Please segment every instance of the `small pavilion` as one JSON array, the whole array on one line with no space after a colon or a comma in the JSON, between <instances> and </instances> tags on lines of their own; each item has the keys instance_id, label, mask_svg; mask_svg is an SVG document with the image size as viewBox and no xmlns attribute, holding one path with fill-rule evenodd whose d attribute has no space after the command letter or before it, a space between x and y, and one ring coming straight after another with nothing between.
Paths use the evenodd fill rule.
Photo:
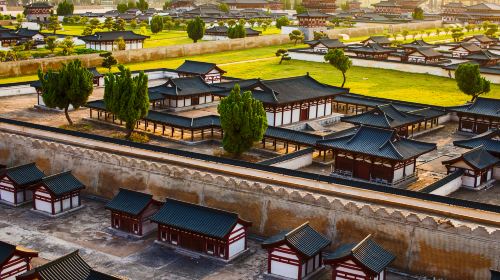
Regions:
<instances>
[{"instance_id":1,"label":"small pavilion","mask_svg":"<svg viewBox=\"0 0 500 280\"><path fill-rule=\"evenodd\" d=\"M0 201L9 205L18 206L30 202L33 196L31 188L42 181L42 179L45 175L36 165L35 163L26 164L4 169L3 171L0 171Z\"/></svg>"},{"instance_id":2,"label":"small pavilion","mask_svg":"<svg viewBox=\"0 0 500 280\"><path fill-rule=\"evenodd\" d=\"M480 134L492 129L496 129L500 128L500 99L485 98L479 97L473 102L465 105L450 107L447 109L456 113L459 119L458 131L467 132L476 134Z\"/></svg>"}]
</instances>

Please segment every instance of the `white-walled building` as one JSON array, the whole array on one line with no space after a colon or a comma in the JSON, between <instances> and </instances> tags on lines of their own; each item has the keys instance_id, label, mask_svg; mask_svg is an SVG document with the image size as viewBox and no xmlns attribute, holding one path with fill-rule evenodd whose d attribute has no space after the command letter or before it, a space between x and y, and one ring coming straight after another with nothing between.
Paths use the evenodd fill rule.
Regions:
<instances>
[{"instance_id":1,"label":"white-walled building","mask_svg":"<svg viewBox=\"0 0 500 280\"><path fill-rule=\"evenodd\" d=\"M39 183L45 175L36 165L35 163L31 163L14 167L8 168L0 172L0 201L14 206L18 206L23 204L32 200L32 191L30 188Z\"/></svg>"},{"instance_id":2,"label":"white-walled building","mask_svg":"<svg viewBox=\"0 0 500 280\"><path fill-rule=\"evenodd\" d=\"M131 31L110 31L106 32L97 32L92 35L78 37L85 42L86 48L96 50L106 51L110 51L117 50L118 48L116 41L121 38L125 41L125 50L138 49L142 49L144 45L144 40L150 37L148 36L137 34Z\"/></svg>"}]
</instances>

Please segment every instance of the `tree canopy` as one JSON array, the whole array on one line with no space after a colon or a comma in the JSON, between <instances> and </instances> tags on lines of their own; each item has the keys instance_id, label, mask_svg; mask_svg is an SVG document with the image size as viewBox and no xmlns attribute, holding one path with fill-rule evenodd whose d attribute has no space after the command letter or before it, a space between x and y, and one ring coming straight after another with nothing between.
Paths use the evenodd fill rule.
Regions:
<instances>
[{"instance_id":1,"label":"tree canopy","mask_svg":"<svg viewBox=\"0 0 500 280\"><path fill-rule=\"evenodd\" d=\"M57 10L56 8L57 15L61 16L72 15L74 11L74 4L66 0L64 0L57 5Z\"/></svg>"},{"instance_id":2,"label":"tree canopy","mask_svg":"<svg viewBox=\"0 0 500 280\"><path fill-rule=\"evenodd\" d=\"M162 17L158 15L156 15L152 17L150 26L151 30L152 33L156 34L164 29L163 28L164 25Z\"/></svg>"},{"instance_id":3,"label":"tree canopy","mask_svg":"<svg viewBox=\"0 0 500 280\"><path fill-rule=\"evenodd\" d=\"M342 72L343 77L343 81L341 87L344 87L346 81L346 77L345 73L349 70L352 65L352 62L349 57L345 55L343 50L339 49L335 49L333 50L329 50L328 53L324 56L324 60L328 62L338 70Z\"/></svg>"},{"instance_id":4,"label":"tree canopy","mask_svg":"<svg viewBox=\"0 0 500 280\"><path fill-rule=\"evenodd\" d=\"M279 29L281 29L281 27L286 26L290 24L290 20L285 16L283 16L279 18L276 21L276 27Z\"/></svg>"},{"instance_id":5,"label":"tree canopy","mask_svg":"<svg viewBox=\"0 0 500 280\"><path fill-rule=\"evenodd\" d=\"M412 14L412 18L416 20L424 20L424 12L422 8L418 7L416 7L413 12Z\"/></svg>"},{"instance_id":6,"label":"tree canopy","mask_svg":"<svg viewBox=\"0 0 500 280\"><path fill-rule=\"evenodd\" d=\"M471 100L473 103L477 98L477 97L490 91L490 82L480 75L479 66L480 65L468 63L464 64L460 64L455 72L455 79L460 90L467 95L473 96Z\"/></svg>"},{"instance_id":7,"label":"tree canopy","mask_svg":"<svg viewBox=\"0 0 500 280\"><path fill-rule=\"evenodd\" d=\"M188 37L193 40L195 44L198 40L202 39L205 33L205 24L203 20L199 17L197 17L194 19L189 21L187 25L187 29Z\"/></svg>"},{"instance_id":8,"label":"tree canopy","mask_svg":"<svg viewBox=\"0 0 500 280\"><path fill-rule=\"evenodd\" d=\"M220 3L218 7L220 11L225 12L226 12L226 13L230 11L230 10L229 6L225 3Z\"/></svg>"},{"instance_id":9,"label":"tree canopy","mask_svg":"<svg viewBox=\"0 0 500 280\"><path fill-rule=\"evenodd\" d=\"M38 73L38 77L42 85L42 97L46 107L63 109L67 120L71 126L73 123L68 113L68 109L70 105L75 109L85 105L89 97L93 91L93 76L91 72L82 65L80 60L73 60L67 64L63 64L59 71L48 70L45 74L39 68Z\"/></svg>"},{"instance_id":10,"label":"tree canopy","mask_svg":"<svg viewBox=\"0 0 500 280\"><path fill-rule=\"evenodd\" d=\"M285 49L278 49L276 53L274 54L278 57L280 57L279 65L280 63L281 65L283 61L287 61L292 59L291 58L289 55L287 50Z\"/></svg>"},{"instance_id":11,"label":"tree canopy","mask_svg":"<svg viewBox=\"0 0 500 280\"><path fill-rule=\"evenodd\" d=\"M118 63L116 59L114 57L111 52L104 52L106 53L101 53L100 55L103 59L101 66L108 69L108 72L110 72L112 67Z\"/></svg>"},{"instance_id":12,"label":"tree canopy","mask_svg":"<svg viewBox=\"0 0 500 280\"><path fill-rule=\"evenodd\" d=\"M130 69L126 68L121 64L119 67L120 72L116 74L110 73L106 74L105 79L105 83L104 100L108 111L112 113L119 119L125 122L125 126L127 130L126 138L129 139L136 125L137 121L146 116L149 110L148 83L148 78L142 70L138 76L132 77Z\"/></svg>"},{"instance_id":13,"label":"tree canopy","mask_svg":"<svg viewBox=\"0 0 500 280\"><path fill-rule=\"evenodd\" d=\"M293 30L289 35L290 40L294 42L294 45L298 44L296 43L304 40L304 34L299 30Z\"/></svg>"},{"instance_id":14,"label":"tree canopy","mask_svg":"<svg viewBox=\"0 0 500 280\"><path fill-rule=\"evenodd\" d=\"M53 32L53 34L56 34L56 31L61 29L62 28L57 16L53 15L54 16L50 16L48 20L49 20L48 24L47 25L47 30L49 30Z\"/></svg>"},{"instance_id":15,"label":"tree canopy","mask_svg":"<svg viewBox=\"0 0 500 280\"><path fill-rule=\"evenodd\" d=\"M147 9L148 11L149 6L148 2L144 0L139 0L136 4L136 6L140 11L145 12Z\"/></svg>"},{"instance_id":16,"label":"tree canopy","mask_svg":"<svg viewBox=\"0 0 500 280\"><path fill-rule=\"evenodd\" d=\"M232 39L237 38L245 38L246 36L246 31L243 25L242 24L238 24L233 27L230 27L228 30L228 37Z\"/></svg>"},{"instance_id":17,"label":"tree canopy","mask_svg":"<svg viewBox=\"0 0 500 280\"><path fill-rule=\"evenodd\" d=\"M240 92L240 87L237 83L229 95L221 100L217 108L220 116L221 126L224 132L223 141L223 149L236 156L239 156L250 149L256 141L260 141L263 137L268 125L265 111L262 102L254 99L250 91Z\"/></svg>"},{"instance_id":18,"label":"tree canopy","mask_svg":"<svg viewBox=\"0 0 500 280\"><path fill-rule=\"evenodd\" d=\"M121 13L123 13L127 11L128 9L128 7L126 3L119 3L117 6L117 10Z\"/></svg>"}]
</instances>

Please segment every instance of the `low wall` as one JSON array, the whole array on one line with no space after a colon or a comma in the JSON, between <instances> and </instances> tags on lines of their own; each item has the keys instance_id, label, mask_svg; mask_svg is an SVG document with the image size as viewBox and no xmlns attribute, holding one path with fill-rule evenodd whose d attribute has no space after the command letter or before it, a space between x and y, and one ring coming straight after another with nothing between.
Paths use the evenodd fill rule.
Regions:
<instances>
[{"instance_id":1,"label":"low wall","mask_svg":"<svg viewBox=\"0 0 500 280\"><path fill-rule=\"evenodd\" d=\"M463 171L457 171L457 172L449 174L443 178L428 186L424 189L420 191L425 192L432 194L446 196L454 192L459 189L462 185L462 177Z\"/></svg>"},{"instance_id":2,"label":"low wall","mask_svg":"<svg viewBox=\"0 0 500 280\"><path fill-rule=\"evenodd\" d=\"M333 29L325 31L328 36L332 38L336 38L340 37L340 34L345 34L351 37L360 37L373 35L377 34L401 32L401 31L406 30L432 29L442 27L442 21L439 20L435 21L428 21L407 23L393 24L382 24L363 27L358 27L346 29Z\"/></svg>"},{"instance_id":3,"label":"low wall","mask_svg":"<svg viewBox=\"0 0 500 280\"><path fill-rule=\"evenodd\" d=\"M290 169L295 170L308 166L312 164L313 158L314 148L309 148L297 151L260 162L259 163L261 164L278 167Z\"/></svg>"},{"instance_id":4,"label":"low wall","mask_svg":"<svg viewBox=\"0 0 500 280\"><path fill-rule=\"evenodd\" d=\"M194 44L189 44L140 49L133 50L117 51L112 53L118 61L123 64L188 56L229 51L246 49L285 44L290 42L288 35L270 35L266 36L252 37L222 41L217 41L201 42ZM39 68L43 70L52 69L57 69L61 64L74 59L80 59L85 67L93 67L100 66L102 59L98 54L87 54L85 55L77 55L61 57L35 59L0 63L0 77L6 77L24 75L35 74Z\"/></svg>"},{"instance_id":5,"label":"low wall","mask_svg":"<svg viewBox=\"0 0 500 280\"><path fill-rule=\"evenodd\" d=\"M22 126L0 123L0 163L11 165L34 161L47 175L69 169L87 186L84 192L110 198L117 193L120 187L153 194L156 199L162 200L169 197L236 212L244 219L254 222L251 231L265 235L271 235L281 230L295 227L306 221L333 241L331 249L348 242L357 242L370 233L386 248L397 256L392 266L412 273L454 279L489 279L489 269L500 269L500 214L488 211L462 207L383 192L345 186L242 167L182 156L178 154L152 151L130 146L119 145L75 136L71 133L64 134ZM449 218L460 213L461 219ZM487 225L477 219L492 223Z\"/></svg>"}]
</instances>

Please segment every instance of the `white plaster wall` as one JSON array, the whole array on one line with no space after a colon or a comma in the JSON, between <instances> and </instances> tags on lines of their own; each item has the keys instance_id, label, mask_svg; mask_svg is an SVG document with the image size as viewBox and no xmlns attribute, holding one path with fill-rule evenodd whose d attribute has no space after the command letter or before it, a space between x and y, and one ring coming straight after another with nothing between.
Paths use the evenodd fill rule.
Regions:
<instances>
[{"instance_id":1,"label":"white plaster wall","mask_svg":"<svg viewBox=\"0 0 500 280\"><path fill-rule=\"evenodd\" d=\"M292 112L288 110L284 112L283 119L283 124L287 124L291 123L291 114Z\"/></svg>"},{"instance_id":2,"label":"white plaster wall","mask_svg":"<svg viewBox=\"0 0 500 280\"><path fill-rule=\"evenodd\" d=\"M406 176L408 176L412 174L413 172L414 166L413 162L412 164L405 167L405 172Z\"/></svg>"},{"instance_id":3,"label":"white plaster wall","mask_svg":"<svg viewBox=\"0 0 500 280\"><path fill-rule=\"evenodd\" d=\"M462 176L462 185L469 187L474 187L474 182L475 178L473 177L466 176Z\"/></svg>"},{"instance_id":4,"label":"white plaster wall","mask_svg":"<svg viewBox=\"0 0 500 280\"><path fill-rule=\"evenodd\" d=\"M43 201L36 199L35 200L36 209L42 211L46 212L51 214L52 212L51 204L48 202Z\"/></svg>"},{"instance_id":5,"label":"white plaster wall","mask_svg":"<svg viewBox=\"0 0 500 280\"><path fill-rule=\"evenodd\" d=\"M429 193L437 195L446 196L454 192L459 189L462 185L462 176L459 177L451 181L445 185Z\"/></svg>"},{"instance_id":6,"label":"white plaster wall","mask_svg":"<svg viewBox=\"0 0 500 280\"><path fill-rule=\"evenodd\" d=\"M271 263L271 274L273 274L285 277L292 279L298 279L298 266L296 266L279 262L272 260Z\"/></svg>"},{"instance_id":7,"label":"white plaster wall","mask_svg":"<svg viewBox=\"0 0 500 280\"><path fill-rule=\"evenodd\" d=\"M298 122L300 118L300 109L293 109L292 114L292 122Z\"/></svg>"},{"instance_id":8,"label":"white plaster wall","mask_svg":"<svg viewBox=\"0 0 500 280\"><path fill-rule=\"evenodd\" d=\"M309 119L313 119L316 118L316 114L317 106L315 105L311 106L310 105L309 114Z\"/></svg>"},{"instance_id":9,"label":"white plaster wall","mask_svg":"<svg viewBox=\"0 0 500 280\"><path fill-rule=\"evenodd\" d=\"M403 178L403 169L402 167L394 171L394 176L393 180L398 180Z\"/></svg>"},{"instance_id":10,"label":"white plaster wall","mask_svg":"<svg viewBox=\"0 0 500 280\"><path fill-rule=\"evenodd\" d=\"M270 112L266 112L267 122L268 120L268 125L273 126L274 126L274 113Z\"/></svg>"},{"instance_id":11,"label":"white plaster wall","mask_svg":"<svg viewBox=\"0 0 500 280\"><path fill-rule=\"evenodd\" d=\"M500 166L496 166L495 168L494 166L493 174L493 178L497 180L500 180Z\"/></svg>"},{"instance_id":12,"label":"white plaster wall","mask_svg":"<svg viewBox=\"0 0 500 280\"><path fill-rule=\"evenodd\" d=\"M282 125L282 114L284 113L280 112L277 112L275 116L276 118L275 122L276 126Z\"/></svg>"},{"instance_id":13,"label":"white plaster wall","mask_svg":"<svg viewBox=\"0 0 500 280\"><path fill-rule=\"evenodd\" d=\"M18 85L20 86L4 87L0 88L0 96L4 97L8 96L26 94L32 94L36 93L36 92L35 88L30 86L31 85Z\"/></svg>"},{"instance_id":14,"label":"white plaster wall","mask_svg":"<svg viewBox=\"0 0 500 280\"><path fill-rule=\"evenodd\" d=\"M12 192L7 191L3 190L0 190L0 199L6 201L10 203L14 203L14 193Z\"/></svg>"},{"instance_id":15,"label":"white plaster wall","mask_svg":"<svg viewBox=\"0 0 500 280\"><path fill-rule=\"evenodd\" d=\"M237 254L241 252L245 249L245 238L243 238L229 245L229 258L231 258Z\"/></svg>"},{"instance_id":16,"label":"white plaster wall","mask_svg":"<svg viewBox=\"0 0 500 280\"><path fill-rule=\"evenodd\" d=\"M270 166L280 167L288 169L296 170L306 166L308 166L312 164L313 156L312 150L311 153L306 154L292 159L274 164Z\"/></svg>"}]
</instances>

